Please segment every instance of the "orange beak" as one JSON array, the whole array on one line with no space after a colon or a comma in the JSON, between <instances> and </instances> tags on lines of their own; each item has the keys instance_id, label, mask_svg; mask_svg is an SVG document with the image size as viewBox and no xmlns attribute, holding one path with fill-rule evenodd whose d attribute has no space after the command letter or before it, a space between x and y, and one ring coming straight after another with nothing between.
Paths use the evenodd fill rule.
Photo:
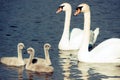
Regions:
<instances>
[{"instance_id":1,"label":"orange beak","mask_svg":"<svg viewBox=\"0 0 120 80\"><path fill-rule=\"evenodd\" d=\"M59 7L56 12L57 13L63 12L61 11L64 10L60 7Z\"/></svg>"},{"instance_id":2,"label":"orange beak","mask_svg":"<svg viewBox=\"0 0 120 80\"><path fill-rule=\"evenodd\" d=\"M77 9L74 14L74 16L76 16L81 13L81 10L79 9Z\"/></svg>"}]
</instances>

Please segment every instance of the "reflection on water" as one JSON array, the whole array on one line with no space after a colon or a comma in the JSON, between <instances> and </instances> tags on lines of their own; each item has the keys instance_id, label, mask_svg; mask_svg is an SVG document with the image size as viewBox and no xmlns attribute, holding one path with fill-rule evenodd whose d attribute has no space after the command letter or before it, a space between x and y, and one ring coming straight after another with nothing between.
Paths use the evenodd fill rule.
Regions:
<instances>
[{"instance_id":1,"label":"reflection on water","mask_svg":"<svg viewBox=\"0 0 120 80\"><path fill-rule=\"evenodd\" d=\"M59 72L63 75L63 79L61 80L120 80L120 64L111 64L113 63L105 64L90 63L86 63L78 62L76 55L77 57L76 51L62 51L62 54L60 50L59 57L59 65L62 70L62 71ZM0 75L0 80L54 80L53 76L52 78L53 73L37 73L25 70L24 67L9 67L2 64L0 64L1 67L0 72L1 72ZM3 75L4 73L4 77Z\"/></svg>"},{"instance_id":2,"label":"reflection on water","mask_svg":"<svg viewBox=\"0 0 120 80\"><path fill-rule=\"evenodd\" d=\"M20 67L11 67L1 64L0 65L2 69L1 71L0 69L0 72L3 72L1 73L0 74L0 80L52 80L52 77L53 73L38 73L30 71L25 70L25 67L24 66Z\"/></svg>"},{"instance_id":3,"label":"reflection on water","mask_svg":"<svg viewBox=\"0 0 120 80\"><path fill-rule=\"evenodd\" d=\"M18 74L18 80L23 80L23 73L24 67L19 67L21 68L17 68Z\"/></svg>"},{"instance_id":4,"label":"reflection on water","mask_svg":"<svg viewBox=\"0 0 120 80\"><path fill-rule=\"evenodd\" d=\"M0 80L4 80L5 79L6 80L10 79L8 80L15 80L15 79L19 80L23 80L23 73L24 67L9 67L5 65L2 66L5 68L1 68L4 70L0 72L2 72L2 75L0 77L1 77ZM8 73L3 73L7 71L8 71ZM4 79L4 77L5 77L5 78Z\"/></svg>"},{"instance_id":5,"label":"reflection on water","mask_svg":"<svg viewBox=\"0 0 120 80\"><path fill-rule=\"evenodd\" d=\"M51 80L53 78L51 77L53 73L37 73L30 71L26 70L28 71L26 71L28 78L27 80L36 80L37 77L39 79L46 80ZM36 78L34 78L35 76Z\"/></svg>"},{"instance_id":6,"label":"reflection on water","mask_svg":"<svg viewBox=\"0 0 120 80\"><path fill-rule=\"evenodd\" d=\"M62 58L63 56L63 60L60 60L61 64L60 63L62 70L63 68L63 73L62 73L64 76L64 80L69 80L70 72L70 68L72 65L70 63L70 58L68 57L69 58L64 58L64 57L63 55L62 57L60 53L60 58L61 56Z\"/></svg>"},{"instance_id":7,"label":"reflection on water","mask_svg":"<svg viewBox=\"0 0 120 80\"><path fill-rule=\"evenodd\" d=\"M1 64L0 65L0 80L27 80L31 79L36 80L43 80L48 79L47 77L51 80L120 80L120 67L116 66L112 64L94 64L80 63L76 60L76 56L73 51L60 51L58 56L58 47L57 47L63 31L64 21L64 13L62 13L59 16L55 14L55 12L58 6L65 1L65 0L10 0L0 0L0 39L0 57L9 56L17 56L16 53L16 44L17 46L18 42L22 42L25 43L25 47L34 47L36 50L36 57L40 57L39 56L43 57L42 50L43 50L42 45L47 42L51 44L55 50L51 50L50 55L53 66L55 70L55 72L51 75L38 75L35 73L27 73L25 69L23 71L18 69L7 67ZM72 5L74 11L77 5L84 2L84 3L88 3L91 7L91 17L92 15L91 24L91 29L93 30L97 27L101 28L100 29L100 34L95 45L96 45L105 40L109 38L120 38L120 13L119 15L120 9L120 0L66 0L68 2ZM83 29L83 25L84 21L83 16L82 14L77 17L71 17L71 29L77 27ZM23 55L23 57L28 57L27 55ZM52 75L53 79L51 79Z\"/></svg>"},{"instance_id":8,"label":"reflection on water","mask_svg":"<svg viewBox=\"0 0 120 80\"><path fill-rule=\"evenodd\" d=\"M120 75L119 69L120 71L120 67L118 67L118 64L109 64L111 63L107 64L100 64L86 63L80 63L79 61L78 66L79 72L80 70L82 74L81 74L84 79L85 80L96 80L94 79L101 80L120 80L120 76L119 73Z\"/></svg>"},{"instance_id":9,"label":"reflection on water","mask_svg":"<svg viewBox=\"0 0 120 80\"><path fill-rule=\"evenodd\" d=\"M62 73L64 77L63 79L66 80L120 80L120 68L119 64L111 64L113 63L109 64L111 63L107 64L102 64L98 63L100 64L94 63L85 63L79 62L78 63L77 58L74 57L78 55L74 54L77 52L67 51L62 51L62 52L61 54L61 50L59 56L60 57L59 59L60 65L62 69Z\"/></svg>"},{"instance_id":10,"label":"reflection on water","mask_svg":"<svg viewBox=\"0 0 120 80\"><path fill-rule=\"evenodd\" d=\"M72 75L71 71L73 67L73 65L76 65L76 59L77 61L76 55L77 51L59 51L60 55L59 53L59 60L60 64L58 65L60 65L62 69L62 73L64 77L63 76L63 80L71 80L71 73Z\"/></svg>"}]
</instances>

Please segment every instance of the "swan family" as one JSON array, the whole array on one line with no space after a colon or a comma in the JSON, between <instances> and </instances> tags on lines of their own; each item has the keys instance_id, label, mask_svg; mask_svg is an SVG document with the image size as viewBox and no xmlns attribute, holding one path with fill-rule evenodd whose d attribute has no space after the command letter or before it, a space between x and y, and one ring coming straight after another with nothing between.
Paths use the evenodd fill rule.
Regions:
<instances>
[{"instance_id":1,"label":"swan family","mask_svg":"<svg viewBox=\"0 0 120 80\"><path fill-rule=\"evenodd\" d=\"M34 57L35 53L35 52L34 48L30 47L27 49L27 53L31 55L30 56L29 59L25 58L23 59L22 55L22 51L24 47L25 47L23 43L18 43L17 48L18 53L18 57L2 57L0 60L0 62L6 65L11 66L20 67L21 66L25 66L26 70L28 70L36 72L53 72L54 70L54 68L50 65L52 65L49 54L49 50L51 47L52 46L48 43L44 44L44 49L45 59L41 58Z\"/></svg>"},{"instance_id":2,"label":"swan family","mask_svg":"<svg viewBox=\"0 0 120 80\"><path fill-rule=\"evenodd\" d=\"M92 47L95 43L99 33L99 28L97 28L93 31L90 30L91 17L90 14L90 7L88 4L84 3L78 5L74 14L76 16L81 13L85 14L84 15L84 25L83 30L79 28L73 28L70 34L70 23L71 19L72 9L71 5L68 3L62 3L59 7L56 13L61 13L59 12L64 11L65 13L65 19L63 32L62 36L58 45L58 49L61 50L78 50L77 57L78 57L78 61L82 62L93 63L120 63L120 39L118 38L111 38L106 40L102 42L97 46L90 51L89 50L89 45L92 45ZM34 48L31 47L27 48L27 53L29 54L29 58L23 58L22 53L23 55L22 50L24 49L25 45L22 43L18 43L17 48L17 52L18 56L16 57L2 57L0 60L0 62L6 65L10 66L14 66L18 67L21 66L25 66L25 69L28 70L36 72L53 72L54 70L53 66L52 68L52 63L50 59L49 52L50 47L51 49L51 45L48 43L44 44L44 50L45 58L41 58L35 57L34 58L35 52Z\"/></svg>"},{"instance_id":3,"label":"swan family","mask_svg":"<svg viewBox=\"0 0 120 80\"><path fill-rule=\"evenodd\" d=\"M65 19L63 32L62 36L58 45L58 48L61 50L78 50L80 47L82 43L83 33L84 31L82 29L78 28L73 28L70 34L70 22L71 18L72 8L70 4L68 3L62 3L59 7L57 11L55 12L58 13L59 13L63 11L65 12ZM90 39L89 43L92 47L93 45L96 41L97 37L99 33L99 28L97 28L93 31L91 31L90 36L91 36ZM85 19L88 19L86 16ZM90 23L90 18L89 21Z\"/></svg>"}]
</instances>

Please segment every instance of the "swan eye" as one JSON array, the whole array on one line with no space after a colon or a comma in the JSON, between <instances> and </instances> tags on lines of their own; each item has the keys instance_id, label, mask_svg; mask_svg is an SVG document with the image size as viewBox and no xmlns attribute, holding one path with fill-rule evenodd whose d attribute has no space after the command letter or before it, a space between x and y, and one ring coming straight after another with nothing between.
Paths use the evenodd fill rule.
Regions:
<instances>
[{"instance_id":1,"label":"swan eye","mask_svg":"<svg viewBox=\"0 0 120 80\"><path fill-rule=\"evenodd\" d=\"M60 6L58 7L63 9L64 6Z\"/></svg>"},{"instance_id":2,"label":"swan eye","mask_svg":"<svg viewBox=\"0 0 120 80\"><path fill-rule=\"evenodd\" d=\"M81 7L77 7L76 10L80 9L81 11L83 7L84 6L79 6Z\"/></svg>"}]
</instances>

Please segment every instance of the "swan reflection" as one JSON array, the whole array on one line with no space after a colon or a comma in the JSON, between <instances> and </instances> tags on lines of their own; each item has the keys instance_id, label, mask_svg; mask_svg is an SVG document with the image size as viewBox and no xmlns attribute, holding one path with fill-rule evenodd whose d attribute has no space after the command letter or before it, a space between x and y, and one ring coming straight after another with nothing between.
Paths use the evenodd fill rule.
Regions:
<instances>
[{"instance_id":1,"label":"swan reflection","mask_svg":"<svg viewBox=\"0 0 120 80\"><path fill-rule=\"evenodd\" d=\"M59 64L62 69L63 80L73 80L71 79L76 80L120 80L120 64L114 63L106 63L108 64L104 63L106 64L100 63L86 63L78 62L76 51L59 51L60 55L59 53Z\"/></svg>"},{"instance_id":2,"label":"swan reflection","mask_svg":"<svg viewBox=\"0 0 120 80\"><path fill-rule=\"evenodd\" d=\"M8 79L12 78L11 79L13 78L13 80L15 79L20 80L25 80L23 79L23 75L24 67L23 66L19 67L15 67L11 66L13 67L9 66L3 65L5 68L4 69L10 72L6 73L3 74L6 76L11 78ZM13 76L17 75L19 77L13 77ZM9 74L8 75L8 73L9 73ZM18 74L16 74L16 73L17 73Z\"/></svg>"},{"instance_id":3,"label":"swan reflection","mask_svg":"<svg viewBox=\"0 0 120 80\"><path fill-rule=\"evenodd\" d=\"M18 74L18 80L23 80L23 73L24 67L19 67L21 68L17 68Z\"/></svg>"},{"instance_id":4,"label":"swan reflection","mask_svg":"<svg viewBox=\"0 0 120 80\"><path fill-rule=\"evenodd\" d=\"M81 74L78 75L81 76L81 79L88 80L94 80L92 79L101 80L120 80L120 70L119 72L120 68L120 67L116 66L119 64L109 64L111 63L107 64L101 64L87 63L83 63L79 62L78 65L78 70L81 71Z\"/></svg>"},{"instance_id":5,"label":"swan reflection","mask_svg":"<svg viewBox=\"0 0 120 80\"><path fill-rule=\"evenodd\" d=\"M76 61L76 51L59 51L60 55L59 53L59 58L60 66L62 69L63 70L62 73L64 77L63 80L71 80L70 76L72 75L71 70L73 65L77 64Z\"/></svg>"},{"instance_id":6,"label":"swan reflection","mask_svg":"<svg viewBox=\"0 0 120 80\"><path fill-rule=\"evenodd\" d=\"M52 78L52 76L53 72L47 73L40 73L27 70L26 73L28 77L28 80L34 80L38 79L47 80L51 80Z\"/></svg>"}]
</instances>

